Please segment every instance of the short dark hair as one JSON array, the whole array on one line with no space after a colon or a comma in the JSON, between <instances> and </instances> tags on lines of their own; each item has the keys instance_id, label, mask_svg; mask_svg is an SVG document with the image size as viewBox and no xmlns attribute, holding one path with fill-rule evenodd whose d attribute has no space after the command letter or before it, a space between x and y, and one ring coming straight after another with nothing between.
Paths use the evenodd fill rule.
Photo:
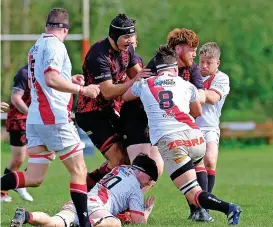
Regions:
<instances>
[{"instance_id":1,"label":"short dark hair","mask_svg":"<svg viewBox=\"0 0 273 227\"><path fill-rule=\"evenodd\" d=\"M69 22L69 15L66 9L62 8L54 8L52 9L51 9L47 17L47 22L50 23L64 23L68 24Z\"/></svg>"},{"instance_id":2,"label":"short dark hair","mask_svg":"<svg viewBox=\"0 0 273 227\"><path fill-rule=\"evenodd\" d=\"M123 27L121 28L127 27L134 26L136 21L133 19L132 19L125 14L118 14L111 22L111 24L117 27Z\"/></svg>"},{"instance_id":3,"label":"short dark hair","mask_svg":"<svg viewBox=\"0 0 273 227\"><path fill-rule=\"evenodd\" d=\"M141 153L133 160L132 164L133 166L134 167L139 170L145 173L150 176L153 181L157 181L158 177L158 169L155 161L148 156L147 154Z\"/></svg>"},{"instance_id":4,"label":"short dark hair","mask_svg":"<svg viewBox=\"0 0 273 227\"><path fill-rule=\"evenodd\" d=\"M171 48L170 48L166 45L161 45L156 52L155 59L155 61L156 65L167 64L173 64L177 62L177 54L175 50Z\"/></svg>"}]
</instances>

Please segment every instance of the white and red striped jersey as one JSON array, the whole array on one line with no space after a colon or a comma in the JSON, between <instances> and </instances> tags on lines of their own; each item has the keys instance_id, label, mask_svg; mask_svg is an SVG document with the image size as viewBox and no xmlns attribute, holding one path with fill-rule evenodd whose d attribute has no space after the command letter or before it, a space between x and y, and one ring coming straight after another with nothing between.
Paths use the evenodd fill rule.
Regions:
<instances>
[{"instance_id":1,"label":"white and red striped jersey","mask_svg":"<svg viewBox=\"0 0 273 227\"><path fill-rule=\"evenodd\" d=\"M210 104L202 104L202 115L196 119L196 123L197 123L200 129L209 129L214 128L219 129L219 120L221 115L221 111L224 104L226 98L230 91L229 78L226 74L220 71L218 71L215 75L204 77L203 78L204 89L212 90L216 92L220 95L221 99L215 104L214 105Z\"/></svg>"},{"instance_id":2,"label":"white and red striped jersey","mask_svg":"<svg viewBox=\"0 0 273 227\"><path fill-rule=\"evenodd\" d=\"M95 186L88 194L88 197L91 203L93 198L99 198L104 204L108 203L110 208L109 212L114 215L116 215L128 209L130 212L139 214L144 216L144 196L142 191L141 186L134 172L133 167L124 165L116 167L99 182Z\"/></svg>"},{"instance_id":3,"label":"white and red striped jersey","mask_svg":"<svg viewBox=\"0 0 273 227\"><path fill-rule=\"evenodd\" d=\"M27 124L51 124L66 123L70 122L70 115L72 106L73 98L72 94L70 93L61 92L47 86L45 82L44 74L48 71L53 70L57 71L61 77L68 81L72 81L71 72L72 66L64 43L52 34L47 34L43 33L30 50L28 54L28 77L31 82L31 104L29 108L27 119Z\"/></svg>"},{"instance_id":4,"label":"white and red striped jersey","mask_svg":"<svg viewBox=\"0 0 273 227\"><path fill-rule=\"evenodd\" d=\"M189 115L190 109L190 102L195 102L198 98L198 91L192 84L184 80L180 77L167 72L163 72L158 75L141 81L135 82L131 88L133 95L140 97L147 115L151 142L154 146L160 138L170 133L194 128L194 129L198 128L193 118Z\"/></svg>"}]
</instances>

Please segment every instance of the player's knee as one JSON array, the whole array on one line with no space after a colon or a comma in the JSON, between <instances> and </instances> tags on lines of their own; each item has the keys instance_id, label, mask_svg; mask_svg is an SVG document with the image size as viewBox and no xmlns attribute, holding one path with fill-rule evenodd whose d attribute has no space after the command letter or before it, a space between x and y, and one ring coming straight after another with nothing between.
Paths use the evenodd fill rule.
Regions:
<instances>
[{"instance_id":1,"label":"player's knee","mask_svg":"<svg viewBox=\"0 0 273 227\"><path fill-rule=\"evenodd\" d=\"M15 169L15 170L19 169L22 164L23 164L24 160L25 159L13 159L10 164L10 169Z\"/></svg>"},{"instance_id":2,"label":"player's knee","mask_svg":"<svg viewBox=\"0 0 273 227\"><path fill-rule=\"evenodd\" d=\"M201 191L203 190L201 188L198 184L197 186L193 188L185 194L185 196L190 203L196 205L194 206L199 206L197 202L196 201L197 194Z\"/></svg>"},{"instance_id":3,"label":"player's knee","mask_svg":"<svg viewBox=\"0 0 273 227\"><path fill-rule=\"evenodd\" d=\"M217 159L210 157L206 157L204 161L205 166L207 170L214 170L216 169Z\"/></svg>"},{"instance_id":4,"label":"player's knee","mask_svg":"<svg viewBox=\"0 0 273 227\"><path fill-rule=\"evenodd\" d=\"M30 186L33 187L38 187L43 183L44 179L44 177L35 177L37 178L33 178L31 181Z\"/></svg>"}]
</instances>

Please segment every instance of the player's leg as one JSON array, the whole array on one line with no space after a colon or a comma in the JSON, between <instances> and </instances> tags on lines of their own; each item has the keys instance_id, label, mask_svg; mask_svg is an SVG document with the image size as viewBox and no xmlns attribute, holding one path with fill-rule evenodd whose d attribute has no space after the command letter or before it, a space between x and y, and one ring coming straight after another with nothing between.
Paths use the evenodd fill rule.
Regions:
<instances>
[{"instance_id":1,"label":"player's leg","mask_svg":"<svg viewBox=\"0 0 273 227\"><path fill-rule=\"evenodd\" d=\"M150 157L156 162L158 170L158 174L159 178L163 173L164 169L164 162L160 153L157 146L152 146L151 149L150 153Z\"/></svg>"},{"instance_id":2,"label":"player's leg","mask_svg":"<svg viewBox=\"0 0 273 227\"><path fill-rule=\"evenodd\" d=\"M112 215L109 211L105 210L98 210L94 212L89 216L94 226L101 227L121 227L121 221L117 218Z\"/></svg>"},{"instance_id":3,"label":"player's leg","mask_svg":"<svg viewBox=\"0 0 273 227\"><path fill-rule=\"evenodd\" d=\"M7 166L7 167L4 172L4 174L14 171L16 171L20 168L24 161L25 160L27 144L25 132L15 131L13 131L9 133L10 135L10 144L12 155L11 159Z\"/></svg>"},{"instance_id":4,"label":"player's leg","mask_svg":"<svg viewBox=\"0 0 273 227\"><path fill-rule=\"evenodd\" d=\"M5 174L9 173L13 171L18 171L25 159L26 155L27 145L26 132L24 131L11 131L10 134L10 144L12 155L11 161L10 161L5 170L4 173ZM29 194L25 188L19 188L15 190L19 195L22 199L29 201L33 201L33 197Z\"/></svg>"},{"instance_id":5,"label":"player's leg","mask_svg":"<svg viewBox=\"0 0 273 227\"><path fill-rule=\"evenodd\" d=\"M29 158L28 163L28 167L26 171L16 171L7 174L1 177L1 190L7 190L20 188L27 187L38 187L43 181L47 171L50 163L54 158L54 152L49 152L46 146L44 146L44 142L42 141L34 128L34 125L27 125L28 149Z\"/></svg>"},{"instance_id":6,"label":"player's leg","mask_svg":"<svg viewBox=\"0 0 273 227\"><path fill-rule=\"evenodd\" d=\"M161 156L156 146L151 146L149 135L148 122L147 116L144 110L144 108L140 100L135 100L128 102L124 103L122 107L121 106L120 117L121 133L126 136L126 140L125 140L127 148L127 152L131 163L132 163L136 156L142 153L149 155L156 163L158 168L159 176L161 176L163 172L164 164ZM149 190L149 188L145 188L145 192Z\"/></svg>"},{"instance_id":7,"label":"player's leg","mask_svg":"<svg viewBox=\"0 0 273 227\"><path fill-rule=\"evenodd\" d=\"M170 177L178 189L185 195L189 202L195 205L202 208L220 211L224 213L228 216L228 222L232 224L238 224L239 218L241 212L241 208L239 206L228 203L219 199L215 196L207 192L202 190L198 183L194 166L193 162L191 158L188 154L193 153L196 160L198 152L194 152L194 148L196 148L200 151L203 144L199 144L195 146L191 143L191 149L185 149L185 145L189 142L184 140L185 136L180 133L181 137L177 137L178 133L175 133L163 138L159 141L158 145ZM181 146L182 143L184 146Z\"/></svg>"},{"instance_id":8,"label":"player's leg","mask_svg":"<svg viewBox=\"0 0 273 227\"><path fill-rule=\"evenodd\" d=\"M159 178L163 173L164 167L164 162L158 150L157 146L151 146L150 155L149 155L156 163L158 170L158 174ZM155 187L156 182L153 182L155 183L148 186L146 186L141 190L145 193L147 193L154 185Z\"/></svg>"},{"instance_id":9,"label":"player's leg","mask_svg":"<svg viewBox=\"0 0 273 227\"><path fill-rule=\"evenodd\" d=\"M9 133L11 152L12 152L12 156L10 161L4 171L4 175L12 172L13 171L17 171L20 167L24 161L26 153L26 139L25 130L23 134L19 131L10 131ZM1 201L11 202L12 198L9 196L7 191L1 191ZM31 197L30 201L34 200Z\"/></svg>"},{"instance_id":10,"label":"player's leg","mask_svg":"<svg viewBox=\"0 0 273 227\"><path fill-rule=\"evenodd\" d=\"M87 211L87 194L86 177L87 171L83 155L83 151L84 145L80 140L77 130L73 122L70 123L53 125L46 128L44 126L44 131L43 133L47 139L45 142L48 148L55 151L56 154L60 159L68 170L70 174L70 194L73 202L77 211L80 223L82 227L90 227L91 225L88 218ZM54 134L54 137L46 137L46 133Z\"/></svg>"},{"instance_id":11,"label":"player's leg","mask_svg":"<svg viewBox=\"0 0 273 227\"><path fill-rule=\"evenodd\" d=\"M34 226L53 227L69 227L71 222L72 223L73 223L75 218L74 219L74 214L70 211L63 211L59 212L56 216L51 217L47 214L43 212L30 212L26 210L22 207L18 207L15 212L14 217L11 222L10 227L20 227L24 225L22 224L29 224Z\"/></svg>"},{"instance_id":12,"label":"player's leg","mask_svg":"<svg viewBox=\"0 0 273 227\"><path fill-rule=\"evenodd\" d=\"M207 171L208 177L208 192L212 192L213 188L215 184L216 171L216 167L218 158L219 134L219 132L213 131L202 131L205 137L207 145L206 152L204 159L204 163Z\"/></svg>"},{"instance_id":13,"label":"player's leg","mask_svg":"<svg viewBox=\"0 0 273 227\"><path fill-rule=\"evenodd\" d=\"M107 161L98 168L91 172L87 173L87 180L88 190L94 187L94 185L108 173L110 172L112 168L120 164L124 164L124 149L121 143L122 139L117 133L117 131L113 124L114 121L118 122L118 116L116 116L114 112L107 113L103 112L93 112L86 114L76 114L77 123L87 134L93 143L101 152L103 154Z\"/></svg>"}]
</instances>

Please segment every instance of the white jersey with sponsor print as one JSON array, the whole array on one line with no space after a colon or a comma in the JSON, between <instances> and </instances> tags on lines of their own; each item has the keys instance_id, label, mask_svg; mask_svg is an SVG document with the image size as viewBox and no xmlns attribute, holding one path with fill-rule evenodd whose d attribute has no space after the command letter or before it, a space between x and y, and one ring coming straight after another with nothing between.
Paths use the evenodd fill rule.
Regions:
<instances>
[{"instance_id":1,"label":"white jersey with sponsor print","mask_svg":"<svg viewBox=\"0 0 273 227\"><path fill-rule=\"evenodd\" d=\"M67 123L71 121L70 116L72 105L73 97L71 93L61 92L47 86L45 82L45 78L44 74L48 71L53 70L57 71L61 77L70 82L72 81L71 72L72 66L64 43L55 36L51 34L47 34L43 33L30 50L28 54L28 76L31 83L31 104L29 108L27 119L27 124L52 124Z\"/></svg>"},{"instance_id":2,"label":"white jersey with sponsor print","mask_svg":"<svg viewBox=\"0 0 273 227\"><path fill-rule=\"evenodd\" d=\"M202 104L202 115L196 119L196 121L201 130L204 129L209 129L213 128L217 130L219 129L219 121L221 114L221 110L225 101L226 98L230 91L229 78L226 74L220 71L218 71L215 75L204 77L203 78L204 88L210 90L212 90L216 92L220 95L221 99L215 104L214 105L210 104Z\"/></svg>"},{"instance_id":3,"label":"white jersey with sponsor print","mask_svg":"<svg viewBox=\"0 0 273 227\"><path fill-rule=\"evenodd\" d=\"M99 199L105 204L109 207L109 212L114 215L115 215L128 209L131 212L139 214L144 215L144 196L139 181L138 181L134 172L133 167L124 165L116 167L108 174L98 183L96 185L88 194L88 199L89 197L88 203L91 203L97 199Z\"/></svg>"},{"instance_id":4,"label":"white jersey with sponsor print","mask_svg":"<svg viewBox=\"0 0 273 227\"><path fill-rule=\"evenodd\" d=\"M159 75L134 83L131 89L133 95L140 97L141 100L148 118L148 123L150 131L150 139L152 144L155 145L161 137L170 133L194 128L198 128L193 118L189 115L190 109L190 102L195 102L198 98L198 91L192 84L184 80L180 77L167 72L161 72Z\"/></svg>"}]
</instances>

